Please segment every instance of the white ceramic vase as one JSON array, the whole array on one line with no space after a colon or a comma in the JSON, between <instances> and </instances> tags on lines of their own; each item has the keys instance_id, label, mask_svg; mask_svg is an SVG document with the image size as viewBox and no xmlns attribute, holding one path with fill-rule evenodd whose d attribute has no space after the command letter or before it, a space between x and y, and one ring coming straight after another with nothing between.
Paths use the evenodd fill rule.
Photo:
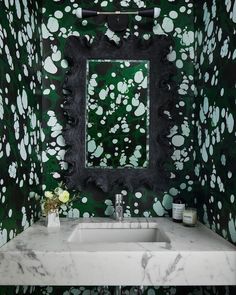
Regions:
<instances>
[{"instance_id":1,"label":"white ceramic vase","mask_svg":"<svg viewBox=\"0 0 236 295\"><path fill-rule=\"evenodd\" d=\"M56 227L60 227L60 224L59 213L58 209L56 209L48 213L47 218L47 227L51 227L49 228L53 227L55 228Z\"/></svg>"}]
</instances>

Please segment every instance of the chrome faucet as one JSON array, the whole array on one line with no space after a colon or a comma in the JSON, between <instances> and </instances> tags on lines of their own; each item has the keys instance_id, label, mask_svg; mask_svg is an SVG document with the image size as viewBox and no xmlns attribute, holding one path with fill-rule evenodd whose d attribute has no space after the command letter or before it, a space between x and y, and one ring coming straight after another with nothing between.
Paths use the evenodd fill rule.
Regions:
<instances>
[{"instance_id":1,"label":"chrome faucet","mask_svg":"<svg viewBox=\"0 0 236 295\"><path fill-rule=\"evenodd\" d=\"M115 197L115 209L114 216L115 220L120 221L124 220L123 219L123 195L121 194L116 194Z\"/></svg>"}]
</instances>

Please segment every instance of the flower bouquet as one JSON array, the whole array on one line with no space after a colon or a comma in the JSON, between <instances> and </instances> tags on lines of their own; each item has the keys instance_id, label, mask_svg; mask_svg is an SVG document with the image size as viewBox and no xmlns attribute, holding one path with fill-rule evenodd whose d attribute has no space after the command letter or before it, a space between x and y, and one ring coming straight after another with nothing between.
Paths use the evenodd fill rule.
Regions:
<instances>
[{"instance_id":1,"label":"flower bouquet","mask_svg":"<svg viewBox=\"0 0 236 295\"><path fill-rule=\"evenodd\" d=\"M58 187L57 187L52 191L45 191L44 196L42 203L42 210L44 214L47 218L47 226L50 227L60 227L59 210L61 205L70 203L72 201L77 197L78 197L78 194L74 194L71 196L69 192L67 190L63 185L61 182Z\"/></svg>"}]
</instances>

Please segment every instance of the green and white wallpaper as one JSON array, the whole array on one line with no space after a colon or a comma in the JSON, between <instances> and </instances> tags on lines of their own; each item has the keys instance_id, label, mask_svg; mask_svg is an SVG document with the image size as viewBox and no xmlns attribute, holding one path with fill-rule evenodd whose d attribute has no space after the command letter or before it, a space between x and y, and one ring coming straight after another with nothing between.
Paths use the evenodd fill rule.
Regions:
<instances>
[{"instance_id":1,"label":"green and white wallpaper","mask_svg":"<svg viewBox=\"0 0 236 295\"><path fill-rule=\"evenodd\" d=\"M95 167L102 168L146 168L149 164L149 114L150 110L149 85L149 61L119 60L89 60L87 63L87 77L86 106L86 139L85 143L86 149L86 155L85 166L91 168Z\"/></svg>"},{"instance_id":2,"label":"green and white wallpaper","mask_svg":"<svg viewBox=\"0 0 236 295\"><path fill-rule=\"evenodd\" d=\"M168 190L158 195L150 191L145 190L131 194L124 190L125 200L125 216L162 216L171 208L172 198L180 192L190 203L194 202L193 188L194 178L194 115L192 107L194 103L194 28L193 1L163 1L160 5L162 10L161 17L156 20L142 18L138 16L130 18L129 28L124 33L114 34L107 26L104 17L85 19L81 21L75 17L75 11L79 6L84 8L102 10L126 9L133 10L154 6L157 1L82 1L78 2L66 0L62 1L45 1L43 9L43 25L42 29L43 43L43 60L44 64L43 83L43 152L42 157L44 170L43 177L43 182L47 189L53 188L56 184L66 166L63 160L65 149L63 138L61 134L64 122L63 113L61 107L63 100L63 95L61 91L61 87L67 67L66 61L62 58L66 39L69 35L84 36L92 42L95 36L104 34L115 41L122 37L127 38L132 34L148 39L151 34L170 34L174 39L175 47L168 58L175 63L178 69L177 81L179 85L179 91L180 99L175 102L175 108L173 113L166 112L173 118L175 124L170 133L169 140L173 148L173 154L166 165L171 174L171 183ZM106 198L98 193L82 193L80 200L73 204L72 208L63 208L62 215L66 216L69 210L70 216L108 216L112 213L114 196L108 194ZM133 152L142 158L138 162L136 156L132 158L132 150L128 151L132 162L125 160L125 153L117 153L117 160L132 165L145 165L145 156L146 141L144 137L142 146L137 145ZM103 151L99 133L91 142L90 148L91 154L98 149L98 154ZM114 125L114 130L123 126L125 131L130 122L120 122ZM102 96L107 87L96 86L96 91L101 91ZM120 142L127 137L120 133L118 138L113 138ZM141 125L138 134L141 138L143 129ZM104 160L111 166L109 159ZM114 113L114 122L118 115ZM91 165L99 165L96 163L91 161ZM94 111L100 113L101 108ZM103 137L103 145L107 137ZM99 82L92 80L92 84ZM87 127L90 133L90 125ZM105 157L101 156L100 161Z\"/></svg>"},{"instance_id":3,"label":"green and white wallpaper","mask_svg":"<svg viewBox=\"0 0 236 295\"><path fill-rule=\"evenodd\" d=\"M41 65L42 61L41 52L41 17L39 1L7 1L0 1L0 9L1 13L0 22L0 205L0 247L38 219L40 212L39 200L41 193L41 177L42 173L40 129L41 123L41 103L42 95L41 90L42 86Z\"/></svg>"},{"instance_id":4,"label":"green and white wallpaper","mask_svg":"<svg viewBox=\"0 0 236 295\"><path fill-rule=\"evenodd\" d=\"M128 38L132 34L148 39L151 34L167 34L173 37L175 45L168 59L176 64L178 71L176 78L179 88L179 98L175 103L174 110L165 112L175 121L168 137L173 149L173 154L166 165L171 173L170 188L158 196L151 191L143 190L134 194L125 191L125 216L162 216L171 209L172 198L178 194L182 195L190 205L197 206L200 220L227 239L236 244L236 185L235 166L236 154L235 150L236 78L236 0L209 1L177 0L146 1L138 0L97 0L93 1L53 0L38 1L28 0L0 0L1 17L0 22L0 145L0 246L33 223L40 213L39 200L41 193L41 183L48 190L56 186L66 165L64 161L65 145L62 134L64 124L62 84L67 67L63 54L66 38L71 35L84 36L92 42L95 36L105 34L115 41L122 37ZM129 28L123 33L115 34L109 30L103 17L79 20L75 16L75 11L78 6L89 9L106 10L122 9L133 10L140 8L159 6L162 10L160 16L157 20L143 19L138 16L130 18ZM113 196L108 194L105 199L99 194L81 192L81 198L70 206L62 208L61 216L109 216L113 209ZM0 294L46 294L101 294L101 288L77 287L21 287L0 287ZM144 294L152 295L157 294L185 295L210 294L236 294L235 287L150 287L145 289ZM134 288L127 287L124 294L136 294ZM142 155L139 164L145 163L145 153L138 152ZM144 139L142 148L144 152L146 143ZM93 138L98 144L99 136ZM111 295L115 291L109 287Z\"/></svg>"},{"instance_id":5,"label":"green and white wallpaper","mask_svg":"<svg viewBox=\"0 0 236 295\"><path fill-rule=\"evenodd\" d=\"M196 190L195 195L197 199L198 211L201 220L215 231L236 245L236 152L235 148L236 140L236 69L236 1L213 1L210 5L208 0L202 4L196 4L196 24L195 28L196 44L196 70L195 74L196 84L196 160L195 168L196 178Z\"/></svg>"}]
</instances>

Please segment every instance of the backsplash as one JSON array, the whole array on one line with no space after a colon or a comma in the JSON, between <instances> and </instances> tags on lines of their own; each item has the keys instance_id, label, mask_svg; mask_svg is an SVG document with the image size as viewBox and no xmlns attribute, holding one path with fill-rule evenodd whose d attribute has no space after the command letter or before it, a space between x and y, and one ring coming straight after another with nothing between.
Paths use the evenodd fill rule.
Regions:
<instances>
[{"instance_id":1,"label":"backsplash","mask_svg":"<svg viewBox=\"0 0 236 295\"><path fill-rule=\"evenodd\" d=\"M0 67L1 71L0 86L0 164L1 168L0 177L0 247L34 222L40 214L39 199L41 179L41 152L40 139L41 105L41 53L40 46L41 24L39 1L10 1L6 0L0 2L1 19L0 24Z\"/></svg>"},{"instance_id":2,"label":"backsplash","mask_svg":"<svg viewBox=\"0 0 236 295\"><path fill-rule=\"evenodd\" d=\"M152 34L167 34L172 36L176 46L168 58L176 64L178 71L177 80L180 86L179 91L180 99L176 101L174 110L171 114L174 124L169 137L170 142L173 148L173 154L166 166L171 173L171 184L168 190L158 195L150 191L145 190L131 194L124 191L125 197L125 216L163 216L167 210L171 208L172 198L179 193L187 199L189 203L193 202L193 188L194 176L193 149L194 114L191 109L194 102L194 70L193 66L194 54L193 9L193 2L181 0L176 3L166 1L160 4L162 17L156 20L134 17L130 20L129 29L122 34L128 37L130 33L147 38ZM108 29L103 17L99 17L95 20L91 19L79 20L74 15L76 9L79 5L71 1L67 0L62 3L56 2L44 2L43 13L44 20L43 31L43 56L44 64L43 87L44 91L43 102L43 130L44 134L43 155L43 164L44 168L43 181L47 189L53 188L60 178L61 169L65 169L66 165L63 160L65 149L64 142L61 132L64 122L61 106L63 99L61 88L66 69L66 64L63 55L66 38L71 35L84 36L90 39L95 35L104 34L114 40L121 37ZM100 193L82 193L79 201L74 203L72 208L64 207L62 214L66 216L68 211L70 215L77 216L107 216L111 214L114 195L107 195L106 199ZM138 8L151 7L155 6L155 1L104 1L100 0L94 2L80 1L80 6L84 8L103 10L125 9L134 10Z\"/></svg>"},{"instance_id":3,"label":"backsplash","mask_svg":"<svg viewBox=\"0 0 236 295\"><path fill-rule=\"evenodd\" d=\"M236 1L218 1L214 0L210 5L208 0L203 3L197 2L195 11L196 15L196 47L197 51L196 66L196 81L197 91L196 96L197 112L197 118L196 125L197 131L196 152L197 156L195 170L198 185L196 192L198 207L198 212L200 219L212 229L225 238L236 244L236 165L235 138L236 130L235 126L236 100L236 32L234 28L236 27Z\"/></svg>"}]
</instances>

